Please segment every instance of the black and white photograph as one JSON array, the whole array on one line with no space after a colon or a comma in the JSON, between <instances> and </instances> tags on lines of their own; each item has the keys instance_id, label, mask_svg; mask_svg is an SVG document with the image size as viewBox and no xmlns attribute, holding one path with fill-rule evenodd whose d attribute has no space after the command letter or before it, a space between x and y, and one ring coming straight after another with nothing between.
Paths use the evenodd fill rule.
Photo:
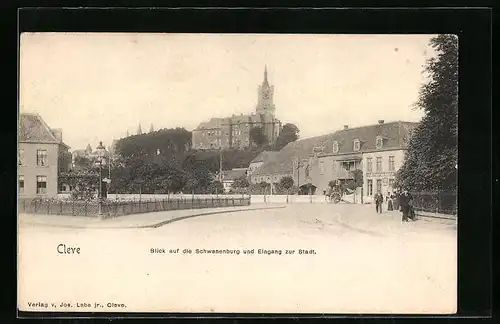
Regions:
<instances>
[{"instance_id":1,"label":"black and white photograph","mask_svg":"<svg viewBox=\"0 0 500 324\"><path fill-rule=\"evenodd\" d=\"M18 307L19 311L117 313L192 313L413 314L453 314L457 313L458 131L458 36L451 34L281 34L26 32L20 34L17 191L18 229Z\"/></svg>"}]
</instances>

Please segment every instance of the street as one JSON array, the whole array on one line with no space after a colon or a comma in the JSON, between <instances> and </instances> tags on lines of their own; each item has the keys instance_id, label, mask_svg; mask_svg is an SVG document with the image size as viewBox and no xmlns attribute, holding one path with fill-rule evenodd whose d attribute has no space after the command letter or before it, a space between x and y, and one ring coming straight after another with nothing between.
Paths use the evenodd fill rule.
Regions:
<instances>
[{"instance_id":1,"label":"street","mask_svg":"<svg viewBox=\"0 0 500 324\"><path fill-rule=\"evenodd\" d=\"M69 311L247 312L366 313L455 313L457 297L457 235L455 221L422 218L416 222L402 223L399 211L376 214L373 205L327 204L297 204L275 209L232 212L189 218L155 228L91 229L76 229L36 226L19 226L20 307L28 311L27 302L70 303ZM120 308L85 309L76 307L76 302L92 304L116 303ZM57 247L64 243L64 250L73 253L60 253Z\"/></svg>"}]
</instances>

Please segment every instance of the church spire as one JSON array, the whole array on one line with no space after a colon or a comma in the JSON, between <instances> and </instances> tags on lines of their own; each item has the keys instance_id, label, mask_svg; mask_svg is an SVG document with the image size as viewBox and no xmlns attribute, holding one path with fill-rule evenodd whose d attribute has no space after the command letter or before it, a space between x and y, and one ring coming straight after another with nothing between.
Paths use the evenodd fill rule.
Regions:
<instances>
[{"instance_id":1,"label":"church spire","mask_svg":"<svg viewBox=\"0 0 500 324\"><path fill-rule=\"evenodd\" d=\"M267 63L265 66L264 75L264 79L263 84L269 86L267 75L268 74L267 71Z\"/></svg>"},{"instance_id":2,"label":"church spire","mask_svg":"<svg viewBox=\"0 0 500 324\"><path fill-rule=\"evenodd\" d=\"M154 132L154 128L152 122L149 130L149 134L150 133Z\"/></svg>"},{"instance_id":3,"label":"church spire","mask_svg":"<svg viewBox=\"0 0 500 324\"><path fill-rule=\"evenodd\" d=\"M142 133L142 131L141 124L139 123L137 131L137 135L141 135Z\"/></svg>"}]
</instances>

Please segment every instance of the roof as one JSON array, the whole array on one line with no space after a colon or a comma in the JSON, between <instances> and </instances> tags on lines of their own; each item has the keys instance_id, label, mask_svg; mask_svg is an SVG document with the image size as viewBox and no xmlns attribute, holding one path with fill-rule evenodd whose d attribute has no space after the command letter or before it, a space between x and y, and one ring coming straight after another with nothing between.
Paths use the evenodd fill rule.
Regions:
<instances>
[{"instance_id":1,"label":"roof","mask_svg":"<svg viewBox=\"0 0 500 324\"><path fill-rule=\"evenodd\" d=\"M237 168L239 169L234 169L227 171L223 171L223 176L222 180L225 181L230 181L235 180L239 178L247 176L246 175L246 169L244 168Z\"/></svg>"},{"instance_id":2,"label":"roof","mask_svg":"<svg viewBox=\"0 0 500 324\"><path fill-rule=\"evenodd\" d=\"M274 174L291 173L294 161L297 158L303 159L308 158L309 154L313 149L315 147L324 145L327 141L330 135L323 135L316 137L294 141L285 146L282 150L280 150L273 160L263 164L262 166L252 173L252 175L261 175Z\"/></svg>"},{"instance_id":3,"label":"roof","mask_svg":"<svg viewBox=\"0 0 500 324\"><path fill-rule=\"evenodd\" d=\"M250 163L268 162L274 159L280 153L277 151L263 151L253 159Z\"/></svg>"},{"instance_id":4,"label":"roof","mask_svg":"<svg viewBox=\"0 0 500 324\"><path fill-rule=\"evenodd\" d=\"M392 122L345 129L335 132L329 138L325 144L323 154L333 154L333 143L337 142L339 146L338 154L344 154L364 152L377 150L376 145L376 137L383 137L383 149L387 149L406 148L407 140L409 134L418 123L397 121L398 122ZM360 140L360 148L357 152L353 150L353 144L355 140Z\"/></svg>"},{"instance_id":5,"label":"roof","mask_svg":"<svg viewBox=\"0 0 500 324\"><path fill-rule=\"evenodd\" d=\"M76 149L78 150L74 150L73 149L72 154L76 156L76 155L80 156L84 156L86 154L86 150L84 149Z\"/></svg>"},{"instance_id":6,"label":"roof","mask_svg":"<svg viewBox=\"0 0 500 324\"><path fill-rule=\"evenodd\" d=\"M381 136L384 140L383 149L402 149L406 148L407 140L412 130L416 127L417 123L397 121L393 122L359 127L342 130L332 133L315 137L295 141L288 144L276 155L272 161L265 163L251 175L261 175L291 173L294 161L298 158L301 159L307 159L313 151L317 150L318 156L327 155L357 154L376 150L376 140L377 136ZM353 151L353 144L355 139L360 140L360 151ZM339 145L339 151L335 154L333 152L333 143L336 141Z\"/></svg>"},{"instance_id":7,"label":"roof","mask_svg":"<svg viewBox=\"0 0 500 324\"><path fill-rule=\"evenodd\" d=\"M38 114L22 113L19 118L19 142L38 143L48 143L61 144L69 148L69 146L58 140L52 130Z\"/></svg>"}]
</instances>

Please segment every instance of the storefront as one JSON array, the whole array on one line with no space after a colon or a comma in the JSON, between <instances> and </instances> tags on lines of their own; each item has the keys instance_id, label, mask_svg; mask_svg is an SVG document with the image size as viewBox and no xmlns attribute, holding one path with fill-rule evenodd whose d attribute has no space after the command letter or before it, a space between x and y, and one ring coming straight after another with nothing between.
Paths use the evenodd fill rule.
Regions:
<instances>
[{"instance_id":1,"label":"storefront","mask_svg":"<svg viewBox=\"0 0 500 324\"><path fill-rule=\"evenodd\" d=\"M365 186L366 186L365 190L367 196L372 196L378 192L382 193L384 195L394 190L395 172L367 172L365 175Z\"/></svg>"}]
</instances>

